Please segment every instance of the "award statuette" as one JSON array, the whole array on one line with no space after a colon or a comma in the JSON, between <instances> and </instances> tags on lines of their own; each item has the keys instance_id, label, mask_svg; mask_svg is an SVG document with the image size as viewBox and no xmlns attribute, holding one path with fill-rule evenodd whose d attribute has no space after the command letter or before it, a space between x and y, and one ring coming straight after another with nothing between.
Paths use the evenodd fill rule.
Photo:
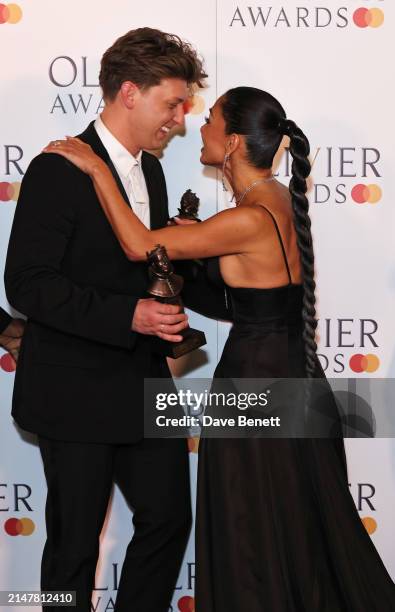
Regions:
<instances>
[{"instance_id":1,"label":"award statuette","mask_svg":"<svg viewBox=\"0 0 395 612\"><path fill-rule=\"evenodd\" d=\"M149 253L147 253L147 259L149 266L149 276L151 280L148 289L148 293L161 303L165 303L183 305L179 295L183 286L183 278L179 275L175 274L173 266L168 257L165 247L158 245ZM204 332L194 329L188 327L177 334L183 336L183 340L179 342L171 342L155 337L155 350L161 354L173 358L177 358L206 344L206 340Z\"/></svg>"},{"instance_id":2,"label":"award statuette","mask_svg":"<svg viewBox=\"0 0 395 612\"><path fill-rule=\"evenodd\" d=\"M200 203L200 199L189 188L183 195L180 201L180 206L178 209L178 213L176 216L181 219L187 219L199 222L201 221L198 217L198 211ZM170 219L169 224L176 225L174 217Z\"/></svg>"}]
</instances>

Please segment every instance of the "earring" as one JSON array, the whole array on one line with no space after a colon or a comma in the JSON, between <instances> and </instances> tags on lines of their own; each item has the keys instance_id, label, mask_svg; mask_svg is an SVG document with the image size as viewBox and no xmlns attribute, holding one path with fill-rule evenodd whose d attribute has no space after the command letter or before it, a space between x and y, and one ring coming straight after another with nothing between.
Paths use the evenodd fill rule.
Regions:
<instances>
[{"instance_id":1,"label":"earring","mask_svg":"<svg viewBox=\"0 0 395 612\"><path fill-rule=\"evenodd\" d=\"M223 191L228 191L224 179L225 175L225 171L226 165L229 159L229 154L225 154L223 163L222 168L222 183Z\"/></svg>"}]
</instances>

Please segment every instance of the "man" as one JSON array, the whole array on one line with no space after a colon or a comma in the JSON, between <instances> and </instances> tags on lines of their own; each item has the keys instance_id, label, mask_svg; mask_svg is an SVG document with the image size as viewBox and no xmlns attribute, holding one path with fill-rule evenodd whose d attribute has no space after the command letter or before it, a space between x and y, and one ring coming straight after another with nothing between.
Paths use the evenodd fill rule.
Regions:
<instances>
[{"instance_id":1,"label":"man","mask_svg":"<svg viewBox=\"0 0 395 612\"><path fill-rule=\"evenodd\" d=\"M134 536L126 551L115 608L119 612L167 612L187 541L191 521L188 458L186 440L144 440L143 435L143 378L170 376L166 361L152 351L151 335L175 342L188 320L177 306L163 305L147 298L147 265L128 262L101 209L90 179L60 156L41 154L32 161L23 180L10 240L5 273L6 289L9 302L28 317L15 383L12 414L21 428L37 433L48 487L46 512L47 538L42 559L42 590L77 591L77 611L89 611L100 539L112 483L115 479L134 513ZM183 124L183 107L190 85L206 77L195 51L177 37L147 27L131 31L115 42L102 58L100 80L106 106L101 116L80 135L109 165L126 200L148 227L159 228L167 223L168 215L165 181L159 161L142 149L159 149L173 127Z\"/></svg>"},{"instance_id":2,"label":"man","mask_svg":"<svg viewBox=\"0 0 395 612\"><path fill-rule=\"evenodd\" d=\"M0 307L0 346L10 353L16 363L18 359L20 345L24 330L25 322L21 319L12 318L7 312Z\"/></svg>"}]
</instances>

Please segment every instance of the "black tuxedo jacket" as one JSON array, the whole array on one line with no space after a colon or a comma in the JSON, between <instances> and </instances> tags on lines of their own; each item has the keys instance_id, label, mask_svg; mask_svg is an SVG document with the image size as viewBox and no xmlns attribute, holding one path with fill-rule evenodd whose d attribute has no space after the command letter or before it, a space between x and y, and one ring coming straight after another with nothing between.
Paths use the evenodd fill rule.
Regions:
<instances>
[{"instance_id":1,"label":"black tuxedo jacket","mask_svg":"<svg viewBox=\"0 0 395 612\"><path fill-rule=\"evenodd\" d=\"M50 438L86 442L121 443L132 442L143 437L143 378L170 376L166 360L152 351L152 337L131 332L131 324L137 300L147 296L147 267L145 262L130 262L122 250L100 206L90 178L61 156L50 154L41 154L32 160L23 180L10 238L5 271L5 282L8 301L28 318L16 371L12 413L15 420L22 428ZM150 200L151 229L165 226L169 217L165 180L160 162L150 154L143 152L142 165ZM127 196L108 154L91 123L81 136L110 167L126 202ZM193 306L194 295L200 308L204 288L196 277L188 294L188 305ZM207 288L214 309L218 301L218 317L223 315L222 294L212 288Z\"/></svg>"},{"instance_id":2,"label":"black tuxedo jacket","mask_svg":"<svg viewBox=\"0 0 395 612\"><path fill-rule=\"evenodd\" d=\"M129 442L142 437L143 393L143 377L169 376L166 360L150 351L150 337L130 331L137 299L147 296L147 264L127 260L100 206L90 179L62 157L43 153L32 161L23 180L10 238L5 273L6 292L9 302L28 317L16 374L12 413L17 423L23 428L54 439L112 443ZM143 152L142 166L150 199L151 228L159 228L166 224L168 217L166 186L160 163L153 155ZM80 137L91 145L97 154L109 164L126 199L122 184L92 124Z\"/></svg>"}]
</instances>

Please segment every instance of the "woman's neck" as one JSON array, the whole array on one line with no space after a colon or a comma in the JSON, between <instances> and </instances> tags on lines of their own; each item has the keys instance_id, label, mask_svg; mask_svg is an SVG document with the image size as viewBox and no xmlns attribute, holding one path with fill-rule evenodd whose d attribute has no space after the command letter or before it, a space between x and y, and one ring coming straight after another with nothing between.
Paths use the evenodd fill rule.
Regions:
<instances>
[{"instance_id":1,"label":"woman's neck","mask_svg":"<svg viewBox=\"0 0 395 612\"><path fill-rule=\"evenodd\" d=\"M248 200L249 193L245 191L257 181L270 179L272 176L272 169L258 169L247 165L235 164L231 164L230 169L226 176L230 184L235 195L236 202L237 204L242 197L244 205Z\"/></svg>"}]
</instances>

